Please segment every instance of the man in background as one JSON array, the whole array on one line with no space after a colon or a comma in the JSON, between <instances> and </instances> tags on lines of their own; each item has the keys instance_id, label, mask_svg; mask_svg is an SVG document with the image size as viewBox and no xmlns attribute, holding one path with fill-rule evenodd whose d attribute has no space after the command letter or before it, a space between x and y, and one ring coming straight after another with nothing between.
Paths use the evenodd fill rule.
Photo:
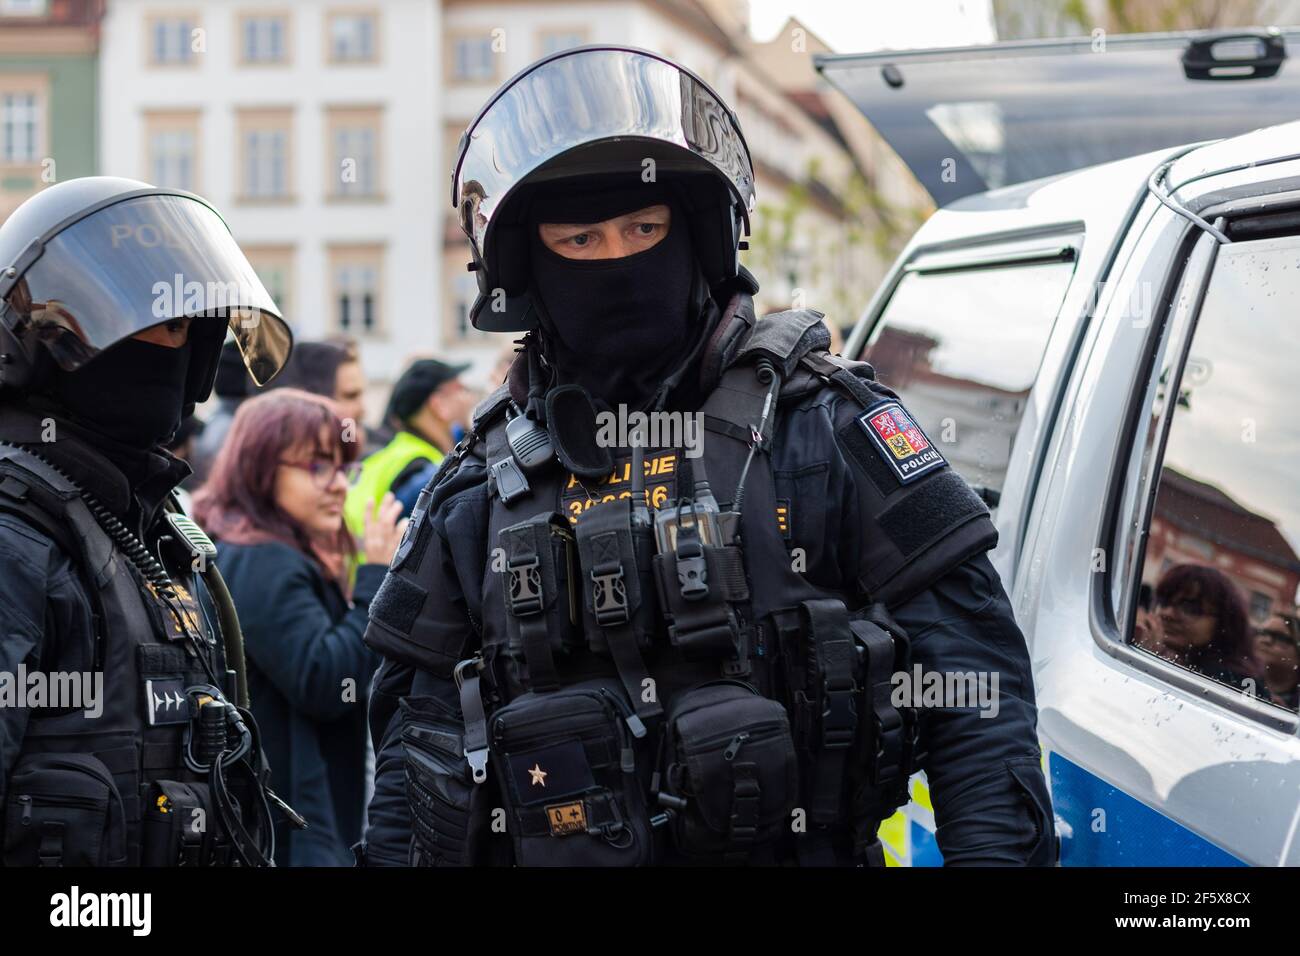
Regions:
<instances>
[{"instance_id":1,"label":"man in background","mask_svg":"<svg viewBox=\"0 0 1300 956\"><path fill-rule=\"evenodd\" d=\"M357 534L363 528L366 511L376 505L388 491L404 490L414 477L431 466L435 467L453 447L473 407L475 396L459 379L469 365L450 365L435 359L418 359L409 366L393 387L385 418L399 429L387 445L365 459L359 480L349 493L345 507L345 518L350 529ZM406 502L404 513L409 514L410 504Z\"/></svg>"}]
</instances>

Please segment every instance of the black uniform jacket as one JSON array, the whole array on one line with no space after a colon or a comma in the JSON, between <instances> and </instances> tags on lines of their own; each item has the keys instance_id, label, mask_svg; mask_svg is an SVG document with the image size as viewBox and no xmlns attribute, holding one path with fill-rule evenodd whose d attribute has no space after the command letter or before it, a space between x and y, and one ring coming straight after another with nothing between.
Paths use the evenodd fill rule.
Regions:
<instances>
[{"instance_id":1,"label":"black uniform jacket","mask_svg":"<svg viewBox=\"0 0 1300 956\"><path fill-rule=\"evenodd\" d=\"M913 642L913 660L926 672L973 672L997 679L995 701L984 707L927 707L921 710L921 733L928 752L924 765L935 813L938 842L947 864L1051 864L1056 857L1049 798L1041 769L1034 693L1026 644L999 579L986 555L998 537L985 507L913 423L892 392L863 377L872 399L864 404L829 385L782 403L770 454L787 547L803 549L807 575L818 584L885 602ZM376 783L360 857L369 865L406 865L411 836L405 793L400 698L436 696L455 709L459 703L450 670L456 656L471 657L476 647L483 577L488 572L490 495L483 458L471 454L446 465L432 482L439 485L425 518L431 525L434 579L419 582L428 595L420 612L421 626L446 636L450 664L434 664L417 648L395 649L391 633L372 691L370 725L377 758ZM368 642L378 624L373 605Z\"/></svg>"},{"instance_id":2,"label":"black uniform jacket","mask_svg":"<svg viewBox=\"0 0 1300 956\"><path fill-rule=\"evenodd\" d=\"M28 674L35 671L87 672L93 668L94 636L92 604L76 561L44 533L19 516L0 512L0 672L15 675L22 664ZM192 472L187 463L159 450L134 456L131 476L67 424L34 407L0 404L0 440L30 446L94 495L140 538L155 544L145 530L153 525L168 494ZM4 803L8 778L19 754L31 711L25 707L0 707L0 806Z\"/></svg>"}]
</instances>

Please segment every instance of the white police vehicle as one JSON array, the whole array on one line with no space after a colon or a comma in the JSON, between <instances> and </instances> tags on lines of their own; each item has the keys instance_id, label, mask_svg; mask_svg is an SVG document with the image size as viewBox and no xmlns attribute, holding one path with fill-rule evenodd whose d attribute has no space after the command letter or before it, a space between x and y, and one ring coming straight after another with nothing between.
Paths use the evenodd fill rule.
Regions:
<instances>
[{"instance_id":1,"label":"white police vehicle","mask_svg":"<svg viewBox=\"0 0 1300 956\"><path fill-rule=\"evenodd\" d=\"M994 507L1001 540L994 557L1029 643L1036 683L1040 733L1064 865L1300 865L1300 757L1295 682L1295 616L1300 570L1300 121L1300 64L1285 60L1300 31L1260 30L1232 36L1161 35L1005 44L970 49L817 57L821 74L849 95L902 157L941 207L909 243L845 344L844 353L871 361L957 468ZM917 776L911 805L881 828L892 862L927 866L940 861L924 778Z\"/></svg>"}]
</instances>

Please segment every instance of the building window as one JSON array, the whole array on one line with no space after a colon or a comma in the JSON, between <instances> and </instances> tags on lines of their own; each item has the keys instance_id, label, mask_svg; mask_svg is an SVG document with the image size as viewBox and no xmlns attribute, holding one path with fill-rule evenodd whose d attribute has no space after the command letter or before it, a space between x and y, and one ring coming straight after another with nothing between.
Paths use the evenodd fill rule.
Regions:
<instances>
[{"instance_id":1,"label":"building window","mask_svg":"<svg viewBox=\"0 0 1300 956\"><path fill-rule=\"evenodd\" d=\"M379 108L350 108L330 109L327 113L327 154L330 164L326 172L327 194L335 198L378 198L382 189L380 173L381 155L381 112Z\"/></svg>"},{"instance_id":2,"label":"building window","mask_svg":"<svg viewBox=\"0 0 1300 956\"><path fill-rule=\"evenodd\" d=\"M374 336L382 332L381 308L382 269L382 247L376 246L333 247L330 251L330 267L333 308L333 331L353 336Z\"/></svg>"},{"instance_id":3,"label":"building window","mask_svg":"<svg viewBox=\"0 0 1300 956\"><path fill-rule=\"evenodd\" d=\"M473 276L466 275L462 268L456 275L450 286L453 290L452 309L452 326L451 333L454 340L463 343L487 339L489 334L474 327L470 318L470 310L479 293L477 282Z\"/></svg>"},{"instance_id":4,"label":"building window","mask_svg":"<svg viewBox=\"0 0 1300 956\"><path fill-rule=\"evenodd\" d=\"M289 322L290 310L293 304L292 298L294 254L293 246L286 245L263 246L240 244L243 251L284 318Z\"/></svg>"},{"instance_id":5,"label":"building window","mask_svg":"<svg viewBox=\"0 0 1300 956\"><path fill-rule=\"evenodd\" d=\"M580 46L588 42L586 31L578 28L572 29L549 29L541 32L539 36L539 48L540 56L547 56Z\"/></svg>"},{"instance_id":6,"label":"building window","mask_svg":"<svg viewBox=\"0 0 1300 956\"><path fill-rule=\"evenodd\" d=\"M9 17L44 17L47 13L48 0L0 0L0 16Z\"/></svg>"},{"instance_id":7,"label":"building window","mask_svg":"<svg viewBox=\"0 0 1300 956\"><path fill-rule=\"evenodd\" d=\"M0 162L11 165L36 163L42 152L43 118L43 97L35 91L18 90L0 92Z\"/></svg>"},{"instance_id":8,"label":"building window","mask_svg":"<svg viewBox=\"0 0 1300 956\"><path fill-rule=\"evenodd\" d=\"M198 17L191 15L172 15L170 16L150 18L148 22L150 61L152 65L183 65L195 63L197 59L194 48L195 31L198 27Z\"/></svg>"},{"instance_id":9,"label":"building window","mask_svg":"<svg viewBox=\"0 0 1300 956\"><path fill-rule=\"evenodd\" d=\"M193 112L181 113L160 113L146 114L147 156L148 180L156 186L194 191L199 189L198 165L199 149L198 114Z\"/></svg>"},{"instance_id":10,"label":"building window","mask_svg":"<svg viewBox=\"0 0 1300 956\"><path fill-rule=\"evenodd\" d=\"M374 12L348 12L336 11L329 14L327 20L328 61L334 63L369 63L378 60L378 15Z\"/></svg>"},{"instance_id":11,"label":"building window","mask_svg":"<svg viewBox=\"0 0 1300 956\"><path fill-rule=\"evenodd\" d=\"M239 142L240 198L248 200L283 200L291 197L291 114L286 110L243 111L239 118Z\"/></svg>"},{"instance_id":12,"label":"building window","mask_svg":"<svg viewBox=\"0 0 1300 956\"><path fill-rule=\"evenodd\" d=\"M492 36L476 35L451 37L450 75L449 80L460 83L470 83L496 80L497 74L497 56L492 48Z\"/></svg>"},{"instance_id":13,"label":"building window","mask_svg":"<svg viewBox=\"0 0 1300 956\"><path fill-rule=\"evenodd\" d=\"M288 15L245 15L240 19L240 40L241 62L248 65L265 64L282 64L288 62Z\"/></svg>"}]
</instances>

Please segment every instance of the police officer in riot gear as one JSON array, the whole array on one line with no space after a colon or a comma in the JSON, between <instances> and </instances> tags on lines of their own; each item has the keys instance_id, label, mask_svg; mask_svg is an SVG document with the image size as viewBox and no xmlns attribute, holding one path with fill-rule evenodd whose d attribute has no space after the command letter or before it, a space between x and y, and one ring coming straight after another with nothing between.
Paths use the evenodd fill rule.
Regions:
<instances>
[{"instance_id":1,"label":"police officer in riot gear","mask_svg":"<svg viewBox=\"0 0 1300 956\"><path fill-rule=\"evenodd\" d=\"M91 177L51 186L22 204L0 228L0 683L0 785L4 865L270 865L269 776L247 705L238 621L211 559L212 543L180 510L172 492L191 470L163 449L182 421L211 391L223 338L232 331L252 379L262 385L284 365L292 335L219 215L199 197L126 179Z\"/></svg>"},{"instance_id":2,"label":"police officer in riot gear","mask_svg":"<svg viewBox=\"0 0 1300 956\"><path fill-rule=\"evenodd\" d=\"M1026 646L986 553L997 541L987 510L868 366L831 356L821 314L807 309L755 318L756 281L737 261L755 199L751 160L735 114L698 77L653 53L601 45L544 58L507 82L466 130L453 176L453 202L470 240L481 293L471 313L478 328L526 333L506 383L476 409L471 430L423 491L372 611L366 641L384 655L370 704L378 777L359 858L366 864L640 865L658 863L882 865L877 829L907 799L910 774L923 768L930 784L940 847L948 864L1051 864L1056 855ZM907 686L919 674L970 674L994 692L991 701L924 699ZM698 447L680 439L693 424L703 429Z\"/></svg>"}]
</instances>

